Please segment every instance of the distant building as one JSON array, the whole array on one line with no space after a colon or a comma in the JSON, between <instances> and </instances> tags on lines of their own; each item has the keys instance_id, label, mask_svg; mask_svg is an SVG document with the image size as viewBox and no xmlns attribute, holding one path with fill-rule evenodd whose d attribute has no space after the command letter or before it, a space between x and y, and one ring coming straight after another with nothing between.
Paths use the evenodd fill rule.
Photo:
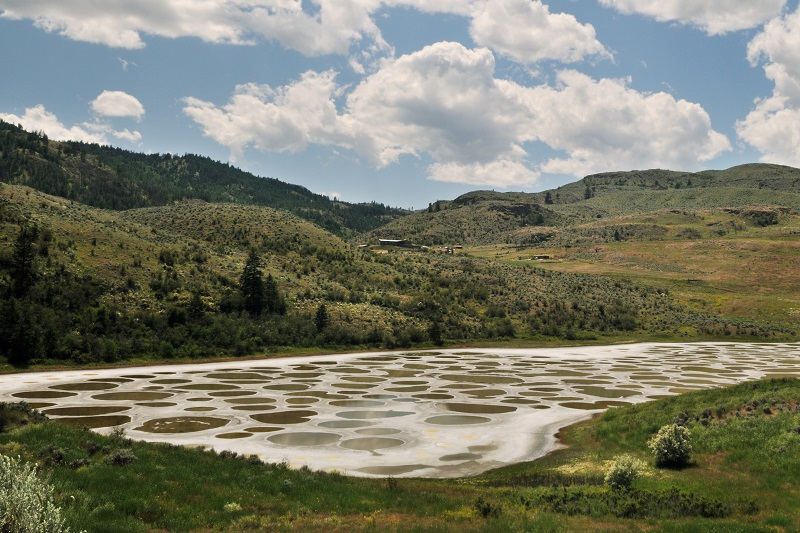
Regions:
<instances>
[{"instance_id":1,"label":"distant building","mask_svg":"<svg viewBox=\"0 0 800 533\"><path fill-rule=\"evenodd\" d=\"M410 243L404 239L379 239L379 244L382 246L410 247Z\"/></svg>"}]
</instances>

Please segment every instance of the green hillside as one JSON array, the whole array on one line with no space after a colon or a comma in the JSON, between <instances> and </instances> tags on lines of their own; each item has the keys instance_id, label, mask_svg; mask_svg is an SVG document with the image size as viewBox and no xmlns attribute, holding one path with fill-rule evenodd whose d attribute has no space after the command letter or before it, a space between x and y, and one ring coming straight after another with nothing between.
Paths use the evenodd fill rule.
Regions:
<instances>
[{"instance_id":1,"label":"green hillside","mask_svg":"<svg viewBox=\"0 0 800 533\"><path fill-rule=\"evenodd\" d=\"M424 210L397 219L363 236L363 240L382 238L400 238L426 245L461 243L467 245L540 242L543 236L572 231L577 226L601 219L669 210L691 211L716 209L720 210L767 206L800 211L800 169L775 165L754 164L735 167L727 170L686 173L658 170L623 172L593 175L555 189L538 193L500 193L492 191L477 191L465 194L451 201L437 201Z\"/></svg>"},{"instance_id":2,"label":"green hillside","mask_svg":"<svg viewBox=\"0 0 800 533\"><path fill-rule=\"evenodd\" d=\"M695 189L698 197L704 195L703 189L717 190L721 188L747 189L752 190L766 189L772 191L782 191L796 194L800 192L800 169L780 165L762 164L746 164L723 170L713 170L691 173L657 170L603 173L588 176L579 181L565 185L551 192L555 204L580 202L589 197L613 197L622 192L649 191L661 191ZM732 207L736 206L722 203L706 207Z\"/></svg>"},{"instance_id":3,"label":"green hillside","mask_svg":"<svg viewBox=\"0 0 800 533\"><path fill-rule=\"evenodd\" d=\"M373 242L381 238L410 239L416 244L429 245L438 245L462 243L468 244L494 242L503 242L508 234L522 227L553 226L563 225L565 221L563 216L540 205L513 200L500 196L469 193L451 202L436 202L429 211L416 212L398 219L359 238L359 242Z\"/></svg>"},{"instance_id":4,"label":"green hillside","mask_svg":"<svg viewBox=\"0 0 800 533\"><path fill-rule=\"evenodd\" d=\"M698 338L722 336L793 339L791 329L777 323L735 319L693 309L674 300L667 292L605 277L543 271L532 264L430 252L396 251L384 255L356 247L292 214L261 207L193 201L121 212L94 208L18 185L0 185L0 353L13 364L94 363L136 359L192 358L255 353L269 349L358 346L391 347L510 338L549 343L580 340L602 342L634 338ZM263 276L273 277L286 312L252 315L245 311L240 279L251 247L260 254ZM330 318L321 325L314 317L322 303Z\"/></svg>"},{"instance_id":5,"label":"green hillside","mask_svg":"<svg viewBox=\"0 0 800 533\"><path fill-rule=\"evenodd\" d=\"M343 237L370 230L406 213L404 210L392 208L377 203L353 204L333 200L300 187L269 178L261 178L209 158L195 155L174 156L170 154L143 154L105 146L75 142L55 142L42 135L25 131L13 125L0 121L0 182L30 186L43 192L97 207L118 210L163 205L186 199L198 199L210 202L225 202L265 206L289 211Z\"/></svg>"},{"instance_id":6,"label":"green hillside","mask_svg":"<svg viewBox=\"0 0 800 533\"><path fill-rule=\"evenodd\" d=\"M215 250L222 253L231 250L245 250L252 247L262 248L272 253L279 253L293 249L323 248L333 252L342 250L347 246L341 239L315 225L288 212L265 207L248 205L209 203L198 200L188 200L165 206L127 210L119 213L119 219L149 226L158 230L200 241L213 245Z\"/></svg>"}]
</instances>

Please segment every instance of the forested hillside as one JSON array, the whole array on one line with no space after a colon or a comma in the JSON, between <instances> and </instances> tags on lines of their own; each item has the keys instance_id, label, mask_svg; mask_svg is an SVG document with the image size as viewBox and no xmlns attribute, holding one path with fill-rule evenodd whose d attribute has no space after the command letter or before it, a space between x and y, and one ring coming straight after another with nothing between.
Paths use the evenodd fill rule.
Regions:
<instances>
[{"instance_id":1,"label":"forested hillside","mask_svg":"<svg viewBox=\"0 0 800 533\"><path fill-rule=\"evenodd\" d=\"M258 177L226 164L197 155L142 154L111 147L77 142L55 142L40 134L26 131L0 120L0 182L26 185L47 193L97 207L116 210L163 205L183 199L199 199L210 202L226 202L257 205L286 210L341 236L347 236L375 228L405 214L404 210L392 208L376 203L354 204L332 200L325 196L313 193L303 187L282 182L276 179Z\"/></svg>"},{"instance_id":2,"label":"forested hillside","mask_svg":"<svg viewBox=\"0 0 800 533\"><path fill-rule=\"evenodd\" d=\"M397 347L487 339L516 338L552 342L596 339L605 342L639 336L689 339L709 336L775 338L792 337L792 331L778 324L731 319L687 308L664 291L606 277L544 271L533 265L430 252L400 251L384 254L352 247L337 237L289 213L262 207L188 201L173 205L120 212L97 209L18 185L0 185L0 354L15 365L56 361L79 363L249 354L280 347L344 346Z\"/></svg>"}]
</instances>

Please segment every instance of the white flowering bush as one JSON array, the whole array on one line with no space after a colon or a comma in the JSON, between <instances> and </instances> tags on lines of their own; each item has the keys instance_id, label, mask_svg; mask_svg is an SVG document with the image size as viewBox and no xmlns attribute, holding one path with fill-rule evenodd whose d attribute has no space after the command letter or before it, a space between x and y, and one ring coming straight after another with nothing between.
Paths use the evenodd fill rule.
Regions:
<instances>
[{"instance_id":1,"label":"white flowering bush","mask_svg":"<svg viewBox=\"0 0 800 533\"><path fill-rule=\"evenodd\" d=\"M676 424L672 424L660 428L657 434L652 437L648 443L648 446L654 454L657 466L664 467L681 467L686 466L689 462L692 449L690 432L686 427Z\"/></svg>"},{"instance_id":2,"label":"white flowering bush","mask_svg":"<svg viewBox=\"0 0 800 533\"><path fill-rule=\"evenodd\" d=\"M17 458L0 455L0 531L14 533L55 533L68 532L59 508L54 503L52 487L38 476L36 467Z\"/></svg>"},{"instance_id":3,"label":"white flowering bush","mask_svg":"<svg viewBox=\"0 0 800 533\"><path fill-rule=\"evenodd\" d=\"M228 502L223 507L226 512L232 513L241 511L242 509L241 505L236 502Z\"/></svg>"},{"instance_id":4,"label":"white flowering bush","mask_svg":"<svg viewBox=\"0 0 800 533\"><path fill-rule=\"evenodd\" d=\"M605 483L615 490L622 490L629 489L634 481L641 476L642 471L645 466L642 461L629 455L622 455L616 457L606 474L604 479Z\"/></svg>"}]
</instances>

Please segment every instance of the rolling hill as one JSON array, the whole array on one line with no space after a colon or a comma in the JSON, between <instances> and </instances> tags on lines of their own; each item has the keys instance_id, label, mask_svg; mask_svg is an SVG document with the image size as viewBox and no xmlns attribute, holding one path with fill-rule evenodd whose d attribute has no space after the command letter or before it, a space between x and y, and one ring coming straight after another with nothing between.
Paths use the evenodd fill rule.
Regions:
<instances>
[{"instance_id":1,"label":"rolling hill","mask_svg":"<svg viewBox=\"0 0 800 533\"><path fill-rule=\"evenodd\" d=\"M184 201L164 206L118 211L95 208L19 185L0 185L0 354L15 364L54 362L88 363L248 354L278 347L349 346L398 347L443 342L517 338L549 343L579 340L605 342L628 338L735 336L782 338L794 335L784 325L751 319L741 320L691 308L662 290L609 277L547 271L526 263L430 252L398 251L385 254L353 247L337 236L290 213L260 206ZM285 303L286 314L249 315L243 308L240 281L250 248L258 250L263 276L272 276ZM320 327L314 320L315 313L324 303L330 319ZM21 262L31 275L21 290L18 281Z\"/></svg>"},{"instance_id":2,"label":"rolling hill","mask_svg":"<svg viewBox=\"0 0 800 533\"><path fill-rule=\"evenodd\" d=\"M0 182L30 186L41 191L96 207L118 210L164 205L177 201L188 199L262 206L289 211L340 236L348 236L373 229L407 212L375 203L354 204L332 200L325 196L313 193L306 188L269 178L261 178L228 165L198 155L144 154L94 144L52 141L43 135L26 131L0 120Z\"/></svg>"},{"instance_id":3,"label":"rolling hill","mask_svg":"<svg viewBox=\"0 0 800 533\"><path fill-rule=\"evenodd\" d=\"M689 173L655 170L610 173L593 175L553 190L536 193L500 193L492 191L473 191L450 201L437 201L428 208L397 219L360 237L362 241L373 241L377 238L400 238L424 245L454 244L477 245L508 243L522 244L549 241L554 235L572 232L576 227L598 221L609 227L619 223L615 218L668 210L688 211L737 209L745 217L763 210L783 213L800 210L800 169L775 165L751 164L720 171ZM649 238L653 234L646 230L642 237Z\"/></svg>"}]
</instances>

